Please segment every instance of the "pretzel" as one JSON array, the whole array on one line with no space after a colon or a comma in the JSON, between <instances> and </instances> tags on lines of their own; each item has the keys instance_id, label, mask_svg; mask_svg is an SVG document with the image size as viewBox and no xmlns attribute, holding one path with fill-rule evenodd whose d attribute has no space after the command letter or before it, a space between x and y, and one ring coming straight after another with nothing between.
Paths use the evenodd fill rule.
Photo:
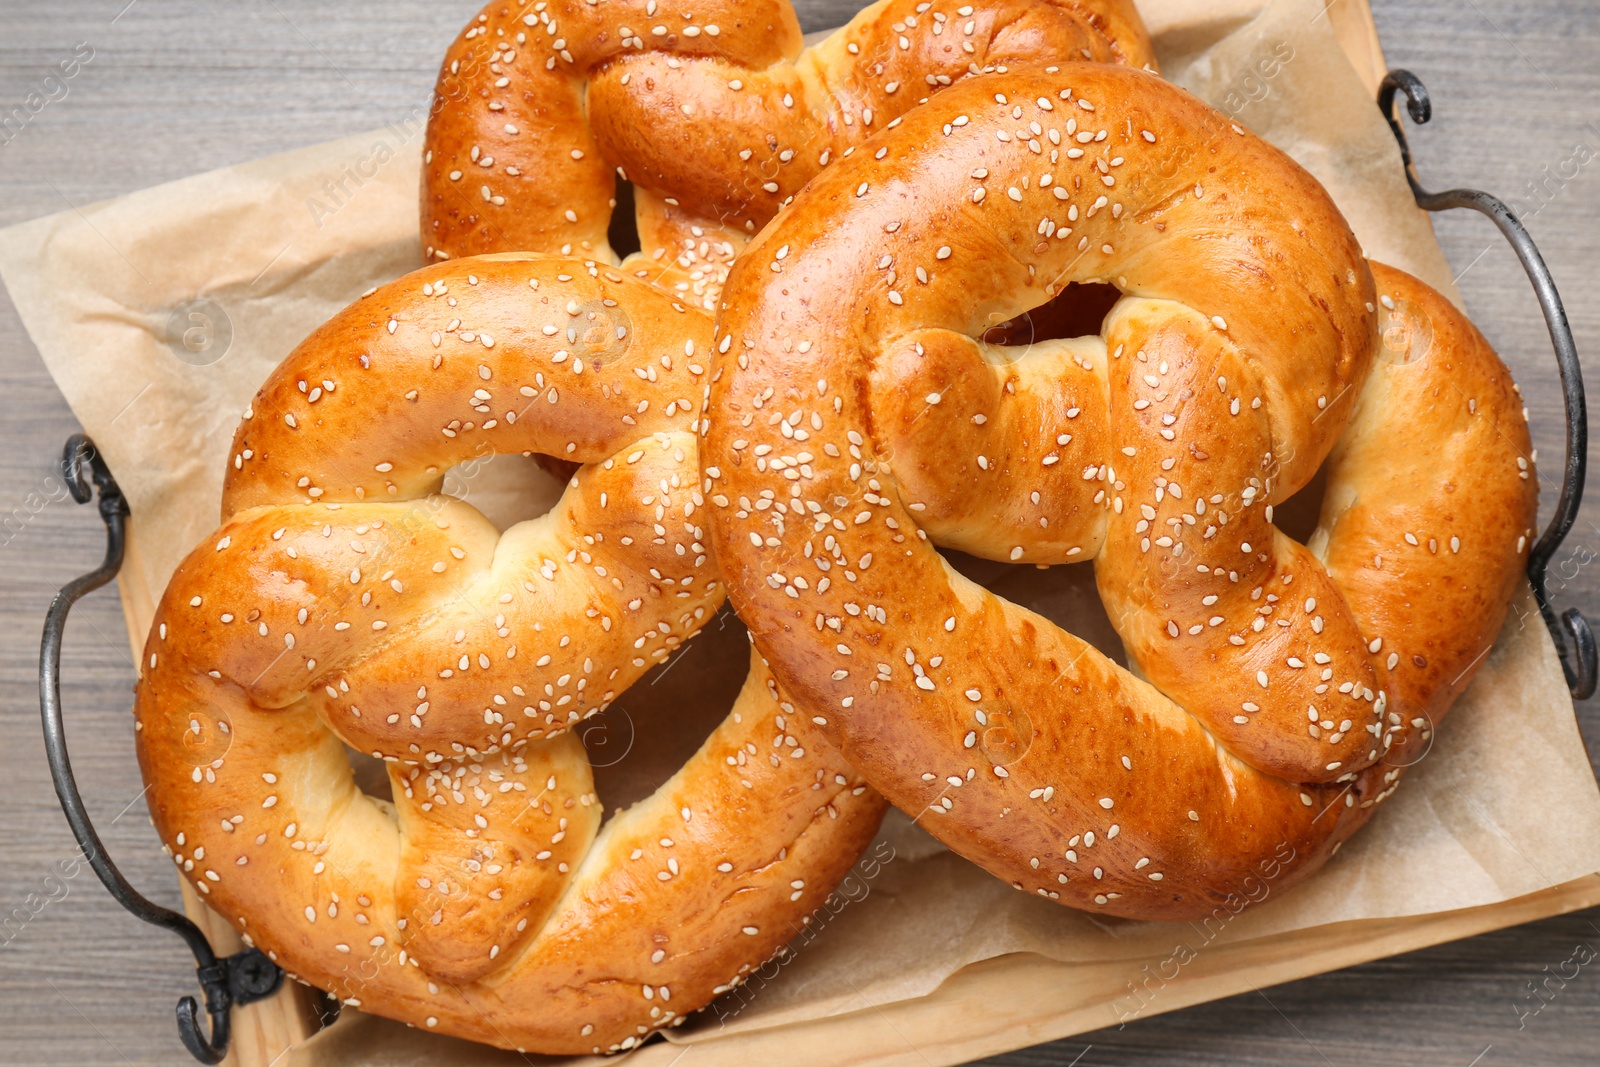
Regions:
<instances>
[{"instance_id":1,"label":"pretzel","mask_svg":"<svg viewBox=\"0 0 1600 1067\"><path fill-rule=\"evenodd\" d=\"M1279 890L1316 870L1393 789L1495 640L1525 560L1537 502L1524 415L1509 374L1479 333L1438 294L1404 273L1367 262L1326 192L1286 156L1159 77L1119 67L1076 64L963 81L820 176L746 250L725 290L702 464L714 546L733 602L784 690L870 782L956 852L1031 894L1109 915L1170 920L1205 915L1270 876ZM1137 674L1047 620L979 588L947 566L934 546L1037 565L1093 560L1100 594ZM992 324L1079 299L1078 284L1113 283L1122 295L1096 336L1004 348L976 340ZM1273 513L1327 463L1321 525L1304 545L1275 529Z\"/></svg>"},{"instance_id":2,"label":"pretzel","mask_svg":"<svg viewBox=\"0 0 1600 1067\"><path fill-rule=\"evenodd\" d=\"M1067 57L1154 66L1149 38L1130 0L880 0L818 45L805 49L789 0L719 0L685 9L649 0L490 0L449 49L441 69L425 142L422 235L429 259L515 249L550 249L615 262L607 234L616 197L613 167L633 182L640 250L625 266L711 311L729 265L748 239L816 173L934 92L975 72Z\"/></svg>"},{"instance_id":3,"label":"pretzel","mask_svg":"<svg viewBox=\"0 0 1600 1067\"><path fill-rule=\"evenodd\" d=\"M711 323L664 292L588 261L509 254L434 265L371 292L307 338L257 394L236 435L219 530L180 565L157 610L136 694L137 743L155 824L181 873L250 942L292 973L368 1011L507 1048L566 1054L624 1050L704 1004L796 935L874 834L884 806L826 743L802 744L758 656L731 713L667 784L605 824L576 722L597 711L706 623L724 595L702 535L695 427ZM584 463L552 512L499 533L474 507L438 493L445 470L457 463L501 452L548 453ZM355 786L343 743L385 761L393 800L374 799Z\"/></svg>"}]
</instances>

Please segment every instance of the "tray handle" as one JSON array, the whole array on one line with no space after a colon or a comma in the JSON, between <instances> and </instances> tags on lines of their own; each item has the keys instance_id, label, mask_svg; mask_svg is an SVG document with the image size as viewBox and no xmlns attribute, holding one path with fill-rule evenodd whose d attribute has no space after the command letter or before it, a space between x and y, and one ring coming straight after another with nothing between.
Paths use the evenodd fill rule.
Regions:
<instances>
[{"instance_id":1,"label":"tray handle","mask_svg":"<svg viewBox=\"0 0 1600 1067\"><path fill-rule=\"evenodd\" d=\"M66 444L59 471L76 502L87 503L98 493L98 509L107 531L107 551L99 568L68 583L56 594L45 619L40 657L40 701L46 752L56 793L73 833L88 863L115 900L139 919L179 935L193 953L211 1027L209 1038L201 1029L195 997L184 996L175 1010L181 1041L197 1061L208 1064L221 1063L229 1045L231 1008L269 997L282 983L284 972L254 947L218 960L203 932L189 918L152 902L135 890L110 860L82 802L68 755L60 696L60 657L62 637L70 609L78 599L113 580L123 562L129 508L106 464L85 434L74 434Z\"/></svg>"},{"instance_id":2,"label":"tray handle","mask_svg":"<svg viewBox=\"0 0 1600 1067\"><path fill-rule=\"evenodd\" d=\"M1551 634L1572 698L1586 700L1596 692L1597 672L1596 638L1587 619L1578 608L1570 608L1557 617L1547 589L1547 572L1550 562L1576 520L1584 491L1587 451L1587 414L1582 372L1571 328L1552 277L1529 232L1506 204L1483 191L1464 189L1430 192L1418 180L1406 134L1395 107L1396 93L1404 94L1409 115L1415 124L1425 124L1431 119L1431 100L1423 83L1409 71L1398 69L1388 72L1379 89L1378 104L1398 143L1407 179L1418 206L1430 212L1467 207L1489 217L1511 245L1530 280L1544 316L1558 364L1565 405L1566 440L1563 480L1552 518L1530 552L1527 574L1547 629Z\"/></svg>"}]
</instances>

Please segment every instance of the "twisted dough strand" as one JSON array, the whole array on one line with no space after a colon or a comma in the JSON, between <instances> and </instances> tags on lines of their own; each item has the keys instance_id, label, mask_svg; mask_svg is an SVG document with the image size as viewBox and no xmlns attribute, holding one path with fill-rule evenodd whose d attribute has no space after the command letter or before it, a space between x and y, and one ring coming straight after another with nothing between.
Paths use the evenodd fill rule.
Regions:
<instances>
[{"instance_id":1,"label":"twisted dough strand","mask_svg":"<svg viewBox=\"0 0 1600 1067\"><path fill-rule=\"evenodd\" d=\"M509 254L435 265L372 292L311 335L260 390L237 435L219 531L181 563L158 608L136 695L136 731L153 819L176 865L210 904L288 971L366 1010L507 1048L581 1054L628 1048L704 1004L796 935L874 834L884 806L829 746L796 741L787 708L758 656L730 715L664 786L603 826L586 751L573 729L708 621L724 596L700 531L693 410L710 322L653 287L584 261ZM586 462L552 512L500 533L469 504L437 494L446 468L467 458L538 449ZM355 785L344 743L385 760L393 800L370 797Z\"/></svg>"},{"instance_id":2,"label":"twisted dough strand","mask_svg":"<svg viewBox=\"0 0 1600 1067\"><path fill-rule=\"evenodd\" d=\"M788 0L698 4L690 14L646 0L543 0L537 3L491 0L453 44L442 65L425 144L423 236L429 259L517 249L556 249L601 260L614 259L607 236L614 200L613 167L634 181L640 251L625 267L712 311L730 262L754 233L815 174L921 101L970 74L1067 57L1154 66L1148 36L1129 0L994 0L968 5L945 0L880 0L817 46L805 49Z\"/></svg>"},{"instance_id":3,"label":"twisted dough strand","mask_svg":"<svg viewBox=\"0 0 1600 1067\"><path fill-rule=\"evenodd\" d=\"M1313 872L1391 790L1492 643L1520 577L1535 513L1526 428L1509 374L1468 321L1414 278L1367 263L1327 194L1288 158L1165 81L1123 67L1078 64L964 81L820 176L749 248L726 288L702 465L714 540L733 601L782 685L873 784L956 851L1019 887L1071 905L1136 918L1203 916L1268 860L1282 861L1281 887ZM934 551L939 543L998 560L1051 563L1093 559L1102 597L1140 678L1070 634L960 577ZM1122 290L1098 337L1037 343L1019 355L977 341L988 328L1090 282ZM1329 458L1322 526L1304 547L1274 529L1271 510L1303 487Z\"/></svg>"}]
</instances>

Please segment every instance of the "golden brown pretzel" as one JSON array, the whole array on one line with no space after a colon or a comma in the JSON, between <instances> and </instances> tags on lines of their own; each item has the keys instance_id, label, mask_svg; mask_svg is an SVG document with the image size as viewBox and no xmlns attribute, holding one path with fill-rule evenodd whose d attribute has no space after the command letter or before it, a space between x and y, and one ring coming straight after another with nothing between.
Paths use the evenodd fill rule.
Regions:
<instances>
[{"instance_id":1,"label":"golden brown pretzel","mask_svg":"<svg viewBox=\"0 0 1600 1067\"><path fill-rule=\"evenodd\" d=\"M1287 157L1159 77L1123 68L1085 64L973 79L948 91L815 180L748 248L725 289L703 462L714 540L732 599L784 689L875 786L955 850L1030 893L1115 915L1173 919L1205 914L1269 863L1281 887L1316 869L1388 793L1494 640L1523 566L1536 503L1524 417L1508 373L1480 334L1441 297L1405 274L1368 263L1324 190ZM934 544L997 559L1049 564L1093 559L1103 601L1142 679L1053 624L981 589L948 568ZM1123 293L1098 336L992 349L975 340L989 327L1087 282L1111 282ZM1273 527L1273 512L1328 460L1321 528L1302 546Z\"/></svg>"},{"instance_id":2,"label":"golden brown pretzel","mask_svg":"<svg viewBox=\"0 0 1600 1067\"><path fill-rule=\"evenodd\" d=\"M931 94L973 72L1066 57L1154 65L1148 37L1130 0L880 0L817 46L805 50L789 0L721 0L686 8L652 0L491 0L445 55L425 144L423 236L429 259L517 249L556 250L602 260L613 258L607 236L615 196L614 167L634 182L641 253L626 265L711 311L730 262L748 238L818 171Z\"/></svg>"},{"instance_id":3,"label":"golden brown pretzel","mask_svg":"<svg viewBox=\"0 0 1600 1067\"><path fill-rule=\"evenodd\" d=\"M138 747L156 825L184 876L252 942L292 973L370 1011L504 1047L573 1054L627 1048L700 1006L792 938L873 836L884 806L826 743L799 743L759 656L730 715L670 782L604 826L583 744L569 726L604 706L705 622L724 598L701 529L694 422L711 330L707 316L609 268L572 259L505 255L439 263L367 294L300 345L256 396L236 436L219 530L180 565L157 611L137 692ZM471 505L437 493L445 471L458 462L499 452L544 452L585 463L551 513L500 533ZM358 790L341 741L387 761L392 802Z\"/></svg>"}]
</instances>

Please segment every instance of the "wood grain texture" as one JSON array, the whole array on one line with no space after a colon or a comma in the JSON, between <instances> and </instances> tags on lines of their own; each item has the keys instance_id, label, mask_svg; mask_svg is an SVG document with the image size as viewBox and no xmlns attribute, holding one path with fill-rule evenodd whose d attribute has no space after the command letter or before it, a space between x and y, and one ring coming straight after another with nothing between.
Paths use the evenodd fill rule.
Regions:
<instances>
[{"instance_id":1,"label":"wood grain texture","mask_svg":"<svg viewBox=\"0 0 1600 1067\"><path fill-rule=\"evenodd\" d=\"M392 121L426 100L442 46L476 7L478 0L392 0L338 5L300 0L252 0L223 6L188 0L8 0L0 9L0 112L19 105L83 41L95 54L27 125L0 133L0 226ZM76 426L6 298L0 298L0 747L10 762L0 805L0 1064L179 1064L190 1062L176 1040L171 1006L193 987L188 955L171 936L140 926L113 904L84 865L68 878L56 866L74 853L45 771L36 705L37 630L54 589L99 559L103 533L91 511L72 506L49 473L62 441ZM1600 910L1494 933L998 1057L992 1064L1447 1064L1590 1064L1600 1016L1600 961L1564 982L1554 977L1580 944L1600 953ZM1515 0L1372 0L1390 64L1413 69L1434 92L1435 121L1412 137L1425 183L1478 186L1516 199L1563 289L1581 353L1600 348L1600 300L1586 284L1600 257L1600 67L1600 6L1573 0L1551 5ZM133 756L129 705L133 671L116 597L102 591L76 609L65 643L67 721L80 785L108 847L132 880L156 900L177 907L179 892L148 824ZM1543 515L1550 514L1561 447L1560 391L1537 306L1509 250L1484 219L1446 216L1436 226L1473 317L1511 365L1528 400L1543 465ZM1600 612L1600 497L1594 494L1551 572L1559 603ZM800 0L806 30L840 23L858 8L854 0ZM1600 700L1578 709L1592 760L1600 763Z\"/></svg>"}]
</instances>

